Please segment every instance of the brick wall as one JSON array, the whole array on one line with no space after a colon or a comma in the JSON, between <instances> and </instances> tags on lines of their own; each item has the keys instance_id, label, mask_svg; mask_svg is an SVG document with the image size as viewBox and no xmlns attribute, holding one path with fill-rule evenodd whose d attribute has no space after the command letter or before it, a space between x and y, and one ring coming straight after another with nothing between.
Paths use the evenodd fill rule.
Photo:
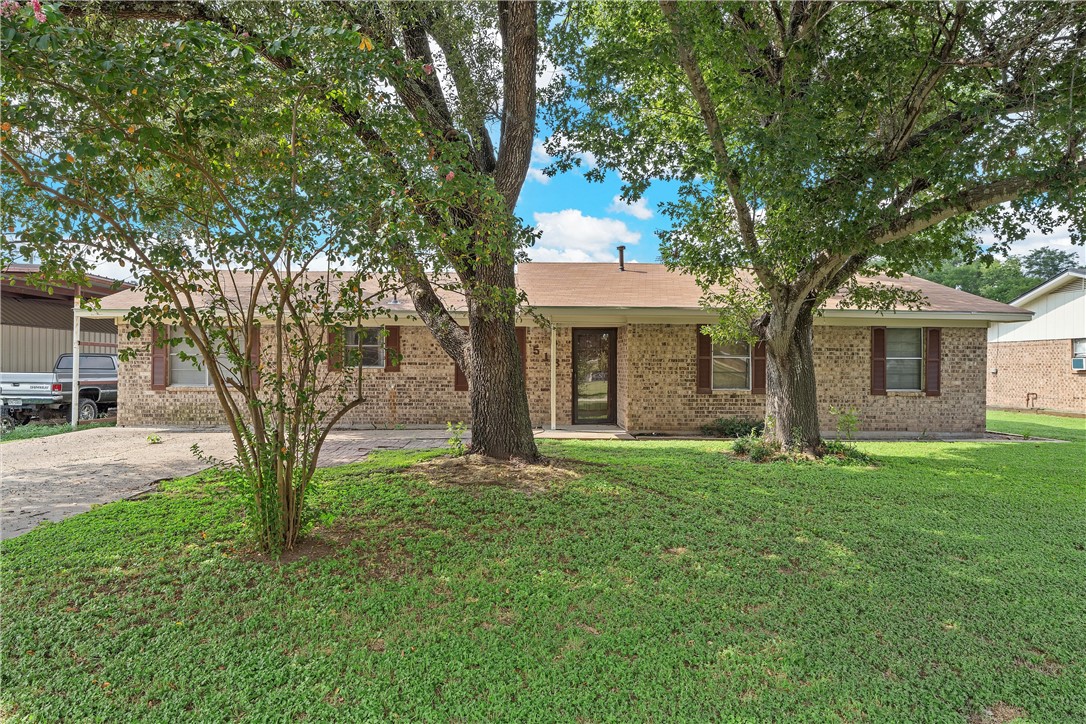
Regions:
<instances>
[{"instance_id":1,"label":"brick wall","mask_svg":"<svg viewBox=\"0 0 1086 724\"><path fill-rule=\"evenodd\" d=\"M987 405L999 407L1027 408L1027 394L1036 393L1032 407L1049 410L1086 413L1086 373L1071 371L1072 343L1070 339L1010 342L996 342L988 345L988 368L996 370L995 374L989 373L987 377Z\"/></svg>"},{"instance_id":2,"label":"brick wall","mask_svg":"<svg viewBox=\"0 0 1086 724\"><path fill-rule=\"evenodd\" d=\"M900 394L869 395L870 328L815 326L815 352L822 427L828 430L835 426L829 406L854 407L859 413L861 431L972 432L984 430L986 358L986 330L979 328L943 328L942 395ZM744 391L721 391L700 395L696 393L696 325L632 325L619 326L617 364L618 422L633 432L695 431L701 425L718 417L735 416L756 419L764 415L764 396ZM372 427L443 425L448 421L470 421L469 393L454 390L454 365L425 327L401 326L401 371L362 370L365 402L344 418L343 426ZM120 325L121 347L136 347L136 359L121 364L118 422L122 425L181 425L204 426L221 424L222 416L213 391L208 388L173 388L151 391L149 336L129 341L127 325ZM550 330L530 327L527 332L526 382L533 426L544 427L550 424ZM571 328L557 327L556 423L569 426L572 413ZM264 344L271 344L271 335L263 335Z\"/></svg>"},{"instance_id":3,"label":"brick wall","mask_svg":"<svg viewBox=\"0 0 1086 724\"><path fill-rule=\"evenodd\" d=\"M942 395L930 398L920 393L890 393L885 396L870 395L870 327L816 326L814 336L815 362L821 424L824 430L832 430L836 424L829 407L855 408L860 416L860 431L980 432L985 426L985 393L984 389L986 330L979 328L943 328ZM741 391L715 391L710 394L696 394L696 325L630 325L627 330L630 359L626 426L631 432L692 430L718 417L738 417L758 419L764 415L764 395Z\"/></svg>"},{"instance_id":4,"label":"brick wall","mask_svg":"<svg viewBox=\"0 0 1086 724\"><path fill-rule=\"evenodd\" d=\"M758 419L764 415L764 395L755 395L745 391L715 391L711 394L696 394L696 345L697 325L661 325L628 325L625 329L629 359L628 372L627 429L632 432L665 432L697 430L699 426L719 417L739 417Z\"/></svg>"},{"instance_id":5,"label":"brick wall","mask_svg":"<svg viewBox=\"0 0 1086 724\"><path fill-rule=\"evenodd\" d=\"M361 369L363 403L346 415L341 424L346 427L394 427L398 425L443 425L449 421L466 421L470 418L468 392L454 390L454 365L426 328L401 326L401 350L404 356L398 372L387 372L382 369ZM119 406L118 423L122 425L159 425L163 424L205 426L222 425L223 417L213 389L203 387L169 387L164 390L151 390L150 370L149 331L136 340L127 340L128 326L121 325L122 347L136 347L136 360L122 363L119 384ZM262 334L262 344L266 347L272 343L272 334Z\"/></svg>"},{"instance_id":6,"label":"brick wall","mask_svg":"<svg viewBox=\"0 0 1086 724\"><path fill-rule=\"evenodd\" d=\"M345 416L340 424L345 427L384 427L430 425L442 426L447 422L470 421L469 392L454 390L454 364L424 326L400 326L402 358L399 372L387 372L382 369L360 369L364 402ZM150 372L150 332L129 340L130 327L122 323L120 327L121 348L134 348L136 358L122 363L120 372L118 424L131 426L154 425L212 426L223 425L223 416L213 389L206 387L169 387L164 390L152 390ZM542 426L550 424L550 331L529 327L526 338L526 369L528 396L533 425ZM561 327L557 332L559 371L557 378L558 401L557 408L560 424L568 424L571 416L571 368L570 329ZM272 335L262 334L262 343L266 349L272 342Z\"/></svg>"},{"instance_id":7,"label":"brick wall","mask_svg":"<svg viewBox=\"0 0 1086 724\"><path fill-rule=\"evenodd\" d=\"M854 407L860 415L860 431L957 432L984 432L985 426L986 328L942 327L941 395L929 397L922 393L889 393L884 396L870 396L870 327L815 326L815 365L818 384L819 414L823 430L834 430L835 420L829 410L830 405L840 408Z\"/></svg>"}]
</instances>

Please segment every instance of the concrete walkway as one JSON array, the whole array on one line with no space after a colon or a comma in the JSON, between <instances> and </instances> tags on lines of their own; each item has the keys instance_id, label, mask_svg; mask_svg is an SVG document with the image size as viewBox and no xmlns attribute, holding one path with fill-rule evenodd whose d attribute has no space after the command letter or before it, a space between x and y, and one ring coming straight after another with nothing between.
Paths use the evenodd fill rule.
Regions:
<instances>
[{"instance_id":1,"label":"concrete walkway","mask_svg":"<svg viewBox=\"0 0 1086 724\"><path fill-rule=\"evenodd\" d=\"M154 490L158 482L192 474L209 467L208 463L194 456L190 448L197 443L204 455L219 460L232 460L234 455L232 436L226 431L141 428L96 428L42 438L9 442L0 446L0 538L7 539L28 531L42 521L58 521L88 510L94 505L129 498ZM444 430L346 430L333 432L326 441L319 462L320 466L334 466L362 460L370 451L386 449L427 449L445 446L448 436ZM148 440L149 435L157 435L162 441L152 445Z\"/></svg>"}]
</instances>

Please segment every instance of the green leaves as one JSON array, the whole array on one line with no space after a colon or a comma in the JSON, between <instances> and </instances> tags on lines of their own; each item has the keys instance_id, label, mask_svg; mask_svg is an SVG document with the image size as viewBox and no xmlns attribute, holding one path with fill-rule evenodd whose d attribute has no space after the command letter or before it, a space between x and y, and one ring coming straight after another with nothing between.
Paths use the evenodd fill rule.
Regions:
<instances>
[{"instance_id":1,"label":"green leaves","mask_svg":"<svg viewBox=\"0 0 1086 724\"><path fill-rule=\"evenodd\" d=\"M601 163L596 175L616 171L635 197L657 178L683 181L681 198L666 209L674 228L663 233L665 260L695 272L707 285L725 282L741 271L757 272L762 290L797 299L834 292L849 267L895 273L976 245L976 231L988 226L1005 242L1021 237L1029 226L1070 225L1074 239L1081 239L1083 207L1072 200L1086 178L1079 147L1086 122L1086 85L1073 81L1081 72L1081 50L1074 39L1080 12L1062 6L930 3L906 8L810 3L785 6L779 19L770 4L748 6L678 3L674 31L657 5L617 6L603 2L556 7L547 23L549 58L565 70L546 97L546 113L555 133L548 143L560 169L572 168L578 154L591 151ZM1001 207L982 191L998 184L1012 184L1019 202ZM734 220L736 203L750 208L756 229L746 238ZM691 68L704 80L706 97L700 98L689 77ZM709 111L719 120L719 135L705 121ZM906 218L912 233L890 234ZM690 69L681 64L679 45L693 60Z\"/></svg>"}]
</instances>

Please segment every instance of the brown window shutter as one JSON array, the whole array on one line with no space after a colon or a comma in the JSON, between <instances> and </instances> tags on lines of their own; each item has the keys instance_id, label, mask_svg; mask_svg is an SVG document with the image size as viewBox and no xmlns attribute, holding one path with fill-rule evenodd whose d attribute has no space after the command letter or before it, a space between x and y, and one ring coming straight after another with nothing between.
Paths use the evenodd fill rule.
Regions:
<instances>
[{"instance_id":1,"label":"brown window shutter","mask_svg":"<svg viewBox=\"0 0 1086 724\"><path fill-rule=\"evenodd\" d=\"M701 394L711 394L712 390L712 339L699 328L697 334L697 386L696 393Z\"/></svg>"},{"instance_id":2,"label":"brown window shutter","mask_svg":"<svg viewBox=\"0 0 1086 724\"><path fill-rule=\"evenodd\" d=\"M342 328L338 326L328 328L328 370L334 370L341 369L343 365L344 343L344 338Z\"/></svg>"},{"instance_id":3,"label":"brown window shutter","mask_svg":"<svg viewBox=\"0 0 1086 724\"><path fill-rule=\"evenodd\" d=\"M886 342L885 327L871 327L871 395L886 395Z\"/></svg>"},{"instance_id":4,"label":"brown window shutter","mask_svg":"<svg viewBox=\"0 0 1086 724\"><path fill-rule=\"evenodd\" d=\"M163 390L167 388L169 381L169 349L166 336L161 326L153 327L151 357L151 390Z\"/></svg>"},{"instance_id":5,"label":"brown window shutter","mask_svg":"<svg viewBox=\"0 0 1086 724\"><path fill-rule=\"evenodd\" d=\"M400 371L400 362L402 361L400 326L385 326L387 334L385 338L385 372L396 372ZM392 352L396 354L388 354Z\"/></svg>"},{"instance_id":6,"label":"brown window shutter","mask_svg":"<svg viewBox=\"0 0 1086 724\"><path fill-rule=\"evenodd\" d=\"M261 377L259 372L261 353L261 329L259 325L254 325L250 327L250 346L248 351L248 355L250 366L250 378L253 389L259 390L261 385Z\"/></svg>"},{"instance_id":7,"label":"brown window shutter","mask_svg":"<svg viewBox=\"0 0 1086 724\"><path fill-rule=\"evenodd\" d=\"M522 365L522 369L526 371L527 366L526 361L527 354L526 341L526 327L516 327L515 331L519 349Z\"/></svg>"},{"instance_id":8,"label":"brown window shutter","mask_svg":"<svg viewBox=\"0 0 1086 724\"><path fill-rule=\"evenodd\" d=\"M454 381L454 391L468 391L469 387L467 378L464 372L459 365L454 361L455 372ZM467 328L462 326L461 328L467 330Z\"/></svg>"},{"instance_id":9,"label":"brown window shutter","mask_svg":"<svg viewBox=\"0 0 1086 724\"><path fill-rule=\"evenodd\" d=\"M925 354L925 392L927 396L939 396L941 392L941 328L929 328L925 330L926 335Z\"/></svg>"},{"instance_id":10,"label":"brown window shutter","mask_svg":"<svg viewBox=\"0 0 1086 724\"><path fill-rule=\"evenodd\" d=\"M764 394L766 391L766 346L764 341L759 341L753 346L751 360L752 367L751 374L751 389L752 393Z\"/></svg>"}]
</instances>

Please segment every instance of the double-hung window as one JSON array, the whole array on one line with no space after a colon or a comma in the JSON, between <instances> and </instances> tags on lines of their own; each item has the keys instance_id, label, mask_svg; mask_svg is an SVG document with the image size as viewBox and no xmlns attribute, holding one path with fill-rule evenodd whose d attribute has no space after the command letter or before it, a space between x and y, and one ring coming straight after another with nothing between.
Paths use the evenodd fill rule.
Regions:
<instances>
[{"instance_id":1,"label":"double-hung window","mask_svg":"<svg viewBox=\"0 0 1086 724\"><path fill-rule=\"evenodd\" d=\"M385 367L385 346L381 327L351 327L344 330L344 363L346 367L381 368Z\"/></svg>"},{"instance_id":2,"label":"double-hung window","mask_svg":"<svg viewBox=\"0 0 1086 724\"><path fill-rule=\"evenodd\" d=\"M750 372L751 368L750 346L745 341L736 343L713 344L712 351L712 389L717 390L749 390L751 386Z\"/></svg>"},{"instance_id":3,"label":"double-hung window","mask_svg":"<svg viewBox=\"0 0 1086 724\"><path fill-rule=\"evenodd\" d=\"M923 341L923 330L919 328L887 328L885 333L886 345L886 391L923 391L923 370L924 364Z\"/></svg>"},{"instance_id":4,"label":"double-hung window","mask_svg":"<svg viewBox=\"0 0 1086 724\"><path fill-rule=\"evenodd\" d=\"M1079 339L1074 339L1072 344L1073 348L1073 357L1078 358L1086 358L1086 338Z\"/></svg>"},{"instance_id":5,"label":"double-hung window","mask_svg":"<svg viewBox=\"0 0 1086 724\"><path fill-rule=\"evenodd\" d=\"M200 350L186 337L183 327L173 326L171 330L171 337L182 341L169 347L169 386L190 387L209 387L213 384L203 362ZM234 379L236 374L227 354L223 352L217 356L217 366L230 379Z\"/></svg>"}]
</instances>

